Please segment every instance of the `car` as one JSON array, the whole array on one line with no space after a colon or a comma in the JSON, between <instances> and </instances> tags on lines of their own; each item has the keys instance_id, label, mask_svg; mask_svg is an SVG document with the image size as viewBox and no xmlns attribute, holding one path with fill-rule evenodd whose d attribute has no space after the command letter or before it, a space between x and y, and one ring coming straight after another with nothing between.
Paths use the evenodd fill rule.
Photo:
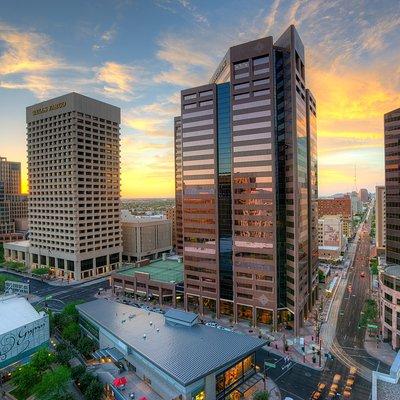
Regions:
<instances>
[{"instance_id":1,"label":"car","mask_svg":"<svg viewBox=\"0 0 400 400\"><path fill-rule=\"evenodd\" d=\"M317 390L313 392L310 399L313 400L319 400L321 397L322 393Z\"/></svg>"},{"instance_id":2,"label":"car","mask_svg":"<svg viewBox=\"0 0 400 400\"><path fill-rule=\"evenodd\" d=\"M361 272L360 276L363 277L365 277L365 272L363 272L365 271Z\"/></svg>"},{"instance_id":3,"label":"car","mask_svg":"<svg viewBox=\"0 0 400 400\"><path fill-rule=\"evenodd\" d=\"M341 375L339 374L335 374L333 379L333 383L336 384L338 384L339 383L341 379Z\"/></svg>"}]
</instances>

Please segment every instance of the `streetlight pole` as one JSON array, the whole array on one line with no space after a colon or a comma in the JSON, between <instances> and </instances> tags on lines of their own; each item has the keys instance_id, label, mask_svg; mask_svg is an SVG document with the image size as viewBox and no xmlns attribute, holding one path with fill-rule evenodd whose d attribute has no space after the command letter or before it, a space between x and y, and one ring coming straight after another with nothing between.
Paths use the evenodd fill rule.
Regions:
<instances>
[{"instance_id":1,"label":"streetlight pole","mask_svg":"<svg viewBox=\"0 0 400 400\"><path fill-rule=\"evenodd\" d=\"M321 355L322 345L322 341L323 340L319 339L319 367L321 367L321 357L322 353Z\"/></svg>"}]
</instances>

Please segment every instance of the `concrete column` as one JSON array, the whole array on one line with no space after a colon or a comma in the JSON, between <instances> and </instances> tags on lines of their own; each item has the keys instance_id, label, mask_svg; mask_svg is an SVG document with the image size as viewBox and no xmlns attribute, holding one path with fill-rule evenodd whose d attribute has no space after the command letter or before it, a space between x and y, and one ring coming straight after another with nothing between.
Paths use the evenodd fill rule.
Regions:
<instances>
[{"instance_id":1,"label":"concrete column","mask_svg":"<svg viewBox=\"0 0 400 400\"><path fill-rule=\"evenodd\" d=\"M253 327L256 327L256 322L257 324L256 317L256 307L253 306L252 309L252 321Z\"/></svg>"},{"instance_id":2,"label":"concrete column","mask_svg":"<svg viewBox=\"0 0 400 400\"><path fill-rule=\"evenodd\" d=\"M74 264L74 270L75 280L81 280L81 262L79 261L75 261Z\"/></svg>"},{"instance_id":3,"label":"concrete column","mask_svg":"<svg viewBox=\"0 0 400 400\"><path fill-rule=\"evenodd\" d=\"M211 374L205 377L205 385L206 399L215 399L216 397L216 379L215 374Z\"/></svg>"}]
</instances>

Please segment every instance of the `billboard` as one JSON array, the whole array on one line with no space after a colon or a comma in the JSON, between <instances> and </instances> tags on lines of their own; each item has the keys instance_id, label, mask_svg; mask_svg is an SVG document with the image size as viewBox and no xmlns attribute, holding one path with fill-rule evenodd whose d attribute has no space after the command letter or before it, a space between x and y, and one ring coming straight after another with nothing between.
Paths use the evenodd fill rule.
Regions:
<instances>
[{"instance_id":1,"label":"billboard","mask_svg":"<svg viewBox=\"0 0 400 400\"><path fill-rule=\"evenodd\" d=\"M28 356L37 350L39 347L48 342L49 338L49 322L48 315L43 315L42 317L32 322L0 335L0 368L2 368L18 361Z\"/></svg>"}]
</instances>

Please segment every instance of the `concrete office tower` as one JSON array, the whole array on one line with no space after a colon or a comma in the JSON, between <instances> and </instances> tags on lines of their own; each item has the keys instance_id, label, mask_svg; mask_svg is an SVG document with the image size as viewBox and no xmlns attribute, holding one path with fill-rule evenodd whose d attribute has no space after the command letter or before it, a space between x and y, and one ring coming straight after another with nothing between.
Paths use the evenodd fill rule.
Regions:
<instances>
[{"instance_id":1,"label":"concrete office tower","mask_svg":"<svg viewBox=\"0 0 400 400\"><path fill-rule=\"evenodd\" d=\"M9 161L4 157L0 157L0 242L21 239L23 238L23 234L17 233L16 230L27 230L26 222L28 213L27 200L27 196L21 194L21 163L17 162Z\"/></svg>"},{"instance_id":2,"label":"concrete office tower","mask_svg":"<svg viewBox=\"0 0 400 400\"><path fill-rule=\"evenodd\" d=\"M182 196L183 248L185 271L185 304L187 309L250 322L255 325L291 325L298 331L317 297L318 221L316 213L317 188L316 139L316 105L313 96L305 87L305 68L304 47L296 30L292 25L274 44L273 37L267 37L230 48L208 84L181 91L182 145L176 153L182 152L182 160L177 156L176 169L182 168Z\"/></svg>"},{"instance_id":3,"label":"concrete office tower","mask_svg":"<svg viewBox=\"0 0 400 400\"><path fill-rule=\"evenodd\" d=\"M385 249L386 245L386 209L385 190L385 186L376 186L375 199L376 203L375 204L375 216L376 238L376 243L377 251L381 253Z\"/></svg>"},{"instance_id":4,"label":"concrete office tower","mask_svg":"<svg viewBox=\"0 0 400 400\"><path fill-rule=\"evenodd\" d=\"M389 264L393 263L400 264L400 224L399 226L400 213L399 209L400 197L399 191L400 183L400 108L384 114L384 133L385 155L385 177L386 199L386 262Z\"/></svg>"},{"instance_id":5,"label":"concrete office tower","mask_svg":"<svg viewBox=\"0 0 400 400\"><path fill-rule=\"evenodd\" d=\"M54 269L57 275L79 280L104 274L114 269L120 264L122 247L120 213L120 108L74 93L65 95L26 108L28 147L30 246L30 263L32 267L46 265Z\"/></svg>"},{"instance_id":6,"label":"concrete office tower","mask_svg":"<svg viewBox=\"0 0 400 400\"><path fill-rule=\"evenodd\" d=\"M360 189L358 194L359 198L362 203L367 203L369 200L369 194L367 189L361 188L363 189Z\"/></svg>"}]
</instances>

